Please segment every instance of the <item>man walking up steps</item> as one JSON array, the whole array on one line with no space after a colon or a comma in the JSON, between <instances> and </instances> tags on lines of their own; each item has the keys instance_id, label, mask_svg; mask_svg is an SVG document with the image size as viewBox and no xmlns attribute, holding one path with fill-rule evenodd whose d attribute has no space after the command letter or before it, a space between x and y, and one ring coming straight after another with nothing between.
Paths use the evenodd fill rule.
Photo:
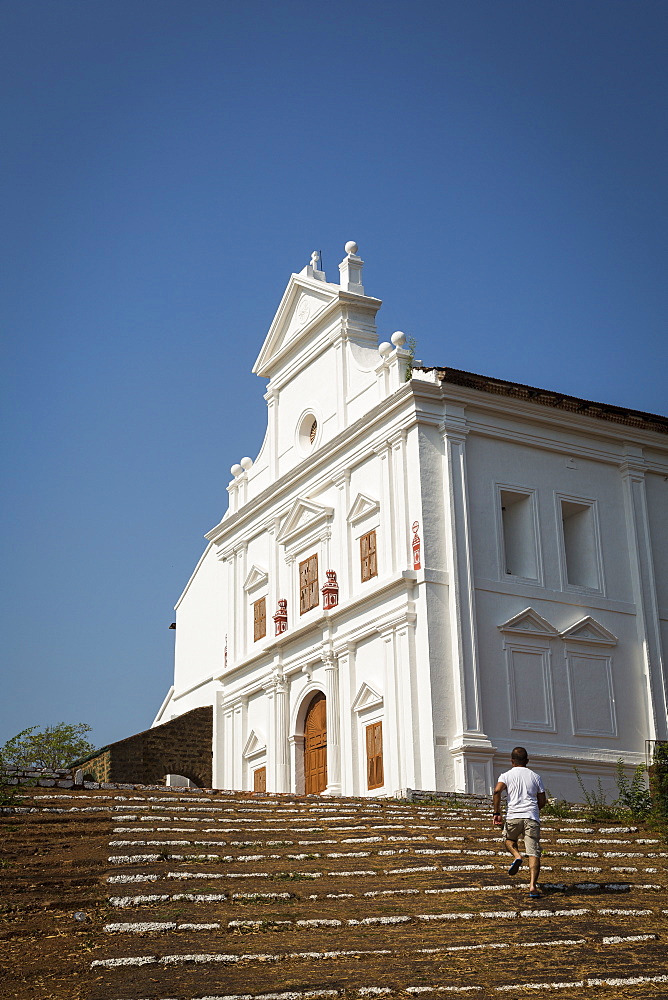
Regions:
<instances>
[{"instance_id":1,"label":"man walking up steps","mask_svg":"<svg viewBox=\"0 0 668 1000\"><path fill-rule=\"evenodd\" d=\"M528 767L528 754L524 747L515 747L511 754L511 769L500 775L493 793L493 821L495 826L502 826L501 805L501 794L505 789L507 796L507 807L503 835L506 847L514 859L508 871L508 875L516 875L524 861L516 843L521 836L524 840L526 853L529 860L530 878L529 897L537 900L541 895L537 885L540 869L540 821L539 812L546 804L546 796L541 777Z\"/></svg>"}]
</instances>

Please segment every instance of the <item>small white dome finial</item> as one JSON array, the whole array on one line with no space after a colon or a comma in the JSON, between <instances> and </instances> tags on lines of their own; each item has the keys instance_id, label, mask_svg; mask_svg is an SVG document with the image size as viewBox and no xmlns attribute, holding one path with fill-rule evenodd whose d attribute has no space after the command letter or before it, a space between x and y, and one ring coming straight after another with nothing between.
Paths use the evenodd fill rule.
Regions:
<instances>
[{"instance_id":1,"label":"small white dome finial","mask_svg":"<svg viewBox=\"0 0 668 1000\"><path fill-rule=\"evenodd\" d=\"M392 343L397 347L403 347L406 341L406 335L401 331L397 331L391 335L391 339Z\"/></svg>"},{"instance_id":2,"label":"small white dome finial","mask_svg":"<svg viewBox=\"0 0 668 1000\"><path fill-rule=\"evenodd\" d=\"M378 348L379 354L384 358L388 357L392 352L392 345L388 342L382 342Z\"/></svg>"},{"instance_id":3,"label":"small white dome finial","mask_svg":"<svg viewBox=\"0 0 668 1000\"><path fill-rule=\"evenodd\" d=\"M358 248L358 244L353 241L348 241L345 245L344 249L347 254L357 254Z\"/></svg>"},{"instance_id":4,"label":"small white dome finial","mask_svg":"<svg viewBox=\"0 0 668 1000\"><path fill-rule=\"evenodd\" d=\"M244 457L240 460L240 464L243 470L247 471L251 468L253 464L253 460L249 457Z\"/></svg>"},{"instance_id":5,"label":"small white dome finial","mask_svg":"<svg viewBox=\"0 0 668 1000\"><path fill-rule=\"evenodd\" d=\"M241 465L237 463L231 467L230 471L233 477L236 478L244 471Z\"/></svg>"}]
</instances>

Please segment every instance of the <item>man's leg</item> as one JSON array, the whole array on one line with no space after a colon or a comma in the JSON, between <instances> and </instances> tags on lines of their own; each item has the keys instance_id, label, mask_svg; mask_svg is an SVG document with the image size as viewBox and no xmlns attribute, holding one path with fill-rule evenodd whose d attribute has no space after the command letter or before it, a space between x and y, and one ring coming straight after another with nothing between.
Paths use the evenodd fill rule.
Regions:
<instances>
[{"instance_id":1,"label":"man's leg","mask_svg":"<svg viewBox=\"0 0 668 1000\"><path fill-rule=\"evenodd\" d=\"M540 840L540 824L532 820L526 820L525 825L524 838L526 851L528 856L530 875L529 893L534 894L539 892L538 887L538 880L540 872L540 857L541 853Z\"/></svg>"},{"instance_id":2,"label":"man's leg","mask_svg":"<svg viewBox=\"0 0 668 1000\"><path fill-rule=\"evenodd\" d=\"M518 848L517 843L518 837L522 831L522 826L512 821L507 820L503 832L506 848L513 857L513 861L508 871L508 875L515 875L519 869L522 863L522 856Z\"/></svg>"},{"instance_id":3,"label":"man's leg","mask_svg":"<svg viewBox=\"0 0 668 1000\"><path fill-rule=\"evenodd\" d=\"M529 888L529 892L534 892L538 891L537 886L540 870L540 856L529 856L530 883Z\"/></svg>"},{"instance_id":4,"label":"man's leg","mask_svg":"<svg viewBox=\"0 0 668 1000\"><path fill-rule=\"evenodd\" d=\"M507 849L515 859L522 859L522 856L518 849L517 841L513 841L507 838L505 841L506 850Z\"/></svg>"}]
</instances>

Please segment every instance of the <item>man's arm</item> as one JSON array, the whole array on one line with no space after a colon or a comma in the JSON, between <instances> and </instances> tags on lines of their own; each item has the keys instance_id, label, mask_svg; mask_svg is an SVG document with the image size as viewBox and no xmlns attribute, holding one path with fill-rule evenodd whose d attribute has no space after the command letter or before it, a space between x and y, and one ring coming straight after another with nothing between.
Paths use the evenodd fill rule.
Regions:
<instances>
[{"instance_id":1,"label":"man's arm","mask_svg":"<svg viewBox=\"0 0 668 1000\"><path fill-rule=\"evenodd\" d=\"M545 806L547 799L545 792L537 792L537 802L539 810L540 810Z\"/></svg>"},{"instance_id":2,"label":"man's arm","mask_svg":"<svg viewBox=\"0 0 668 1000\"><path fill-rule=\"evenodd\" d=\"M507 788L504 782L498 781L493 792L493 812L495 817L501 815L501 793Z\"/></svg>"}]
</instances>

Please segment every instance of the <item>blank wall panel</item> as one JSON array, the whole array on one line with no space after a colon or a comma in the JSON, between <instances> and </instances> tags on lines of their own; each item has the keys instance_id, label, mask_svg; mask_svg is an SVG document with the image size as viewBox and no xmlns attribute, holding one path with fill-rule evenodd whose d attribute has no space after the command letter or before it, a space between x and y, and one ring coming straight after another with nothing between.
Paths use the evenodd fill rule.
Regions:
<instances>
[{"instance_id":1,"label":"blank wall panel","mask_svg":"<svg viewBox=\"0 0 668 1000\"><path fill-rule=\"evenodd\" d=\"M583 655L572 653L567 656L570 695L574 733L580 735L617 736L611 672L611 661L609 656Z\"/></svg>"},{"instance_id":2,"label":"blank wall panel","mask_svg":"<svg viewBox=\"0 0 668 1000\"><path fill-rule=\"evenodd\" d=\"M554 717L549 664L549 651L545 649L507 648L507 656L512 728L554 731Z\"/></svg>"}]
</instances>

